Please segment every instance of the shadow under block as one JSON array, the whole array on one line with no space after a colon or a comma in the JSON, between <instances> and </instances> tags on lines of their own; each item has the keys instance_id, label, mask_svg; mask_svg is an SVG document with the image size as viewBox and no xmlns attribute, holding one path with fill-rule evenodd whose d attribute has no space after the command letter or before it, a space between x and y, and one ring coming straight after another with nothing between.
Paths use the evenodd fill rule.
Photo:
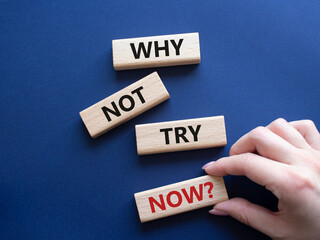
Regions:
<instances>
[{"instance_id":1,"label":"shadow under block","mask_svg":"<svg viewBox=\"0 0 320 240\"><path fill-rule=\"evenodd\" d=\"M157 72L155 72L121 90L99 102L88 108L80 112L80 115L90 135L94 138L129 120L134 117L170 98L170 97Z\"/></svg>"},{"instance_id":2,"label":"shadow under block","mask_svg":"<svg viewBox=\"0 0 320 240\"><path fill-rule=\"evenodd\" d=\"M177 183L153 189L137 193L134 194L135 199L141 223L189 211L213 205L223 201L228 200L228 196L224 182L223 177L218 177L207 175L204 176Z\"/></svg>"},{"instance_id":3,"label":"shadow under block","mask_svg":"<svg viewBox=\"0 0 320 240\"><path fill-rule=\"evenodd\" d=\"M187 33L185 34L164 35L158 36L146 37L138 38L120 39L112 41L113 59L114 70L123 70L145 68L170 66L194 64L200 63L200 56L199 33Z\"/></svg>"},{"instance_id":4,"label":"shadow under block","mask_svg":"<svg viewBox=\"0 0 320 240\"><path fill-rule=\"evenodd\" d=\"M217 116L215 117L211 117L191 119L185 120L164 122L138 125L135 126L136 134L137 151L139 155L153 154L160 153L178 151L190 150L208 148L221 146L225 146L227 143L224 116Z\"/></svg>"}]
</instances>

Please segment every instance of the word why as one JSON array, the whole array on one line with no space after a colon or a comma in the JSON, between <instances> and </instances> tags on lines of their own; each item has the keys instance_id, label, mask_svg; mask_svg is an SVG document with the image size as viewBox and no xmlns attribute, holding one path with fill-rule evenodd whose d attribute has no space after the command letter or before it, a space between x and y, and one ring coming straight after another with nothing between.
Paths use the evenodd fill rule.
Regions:
<instances>
[{"instance_id":1,"label":"word why","mask_svg":"<svg viewBox=\"0 0 320 240\"><path fill-rule=\"evenodd\" d=\"M177 127L173 128L168 128L160 129L160 132L164 132L165 136L165 142L167 145L170 144L169 136L169 132L174 131L176 143L180 143L180 138L185 142L189 142L189 141L185 135L187 132L187 128L183 127ZM196 129L192 129L194 128L192 126L188 126L188 128L193 136L194 143L198 141L198 136L201 125L197 125Z\"/></svg>"},{"instance_id":2,"label":"word why","mask_svg":"<svg viewBox=\"0 0 320 240\"><path fill-rule=\"evenodd\" d=\"M213 188L213 183L211 182L207 182L203 184L199 184L199 191L196 190L195 186L191 186L188 193L186 189L185 188L181 189L182 194L178 191L170 191L167 195L165 199L164 200L163 193L159 195L160 202L158 202L155 198L151 197L148 198L152 214L156 212L155 205L159 207L162 211L166 210L166 204L173 208L179 207L182 204L183 200L183 195L186 200L188 204L192 204L194 201L194 196L196 197L199 202L203 200L203 187L209 186L208 190L209 198L213 198L213 196L211 192ZM171 200L174 195L177 200L176 204Z\"/></svg>"},{"instance_id":3,"label":"word why","mask_svg":"<svg viewBox=\"0 0 320 240\"><path fill-rule=\"evenodd\" d=\"M125 111L123 112L128 112L135 108L135 101L133 97L129 95L124 95L119 99L118 104L121 110ZM104 106L101 108L106 117L109 123L111 120L111 118L109 114L110 113L116 116L116 117L120 117L121 115L119 109L114 101L112 101L111 104L113 109L107 108L109 107ZM145 100L143 96L142 95L141 90L144 88L141 86L136 89L132 91L131 92L132 96L133 94L137 94L142 104L145 103ZM126 99L129 104L130 105L125 106L124 102Z\"/></svg>"},{"instance_id":4,"label":"word why","mask_svg":"<svg viewBox=\"0 0 320 240\"><path fill-rule=\"evenodd\" d=\"M139 42L138 46L138 50L137 51L134 43L130 43L130 46L135 59L139 59L141 55L141 50L143 53L145 58L149 58L151 54L152 45L154 42L154 45L155 57L159 57L159 51L163 50L164 52L165 50L165 56L169 56L169 41L167 40L164 41L164 45L163 47L159 47L159 45L158 41L153 41L155 42L149 41L147 47L147 49L144 42ZM175 40L170 40L170 42L174 48L175 49L175 53L177 56L180 55L180 48L182 44L183 40L184 39L179 39L179 42L177 43L176 44Z\"/></svg>"}]
</instances>

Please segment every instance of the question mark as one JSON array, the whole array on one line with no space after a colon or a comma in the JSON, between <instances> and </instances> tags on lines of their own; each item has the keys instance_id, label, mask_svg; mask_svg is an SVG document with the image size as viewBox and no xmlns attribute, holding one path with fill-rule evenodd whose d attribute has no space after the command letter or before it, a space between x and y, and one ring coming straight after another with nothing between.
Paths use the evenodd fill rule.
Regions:
<instances>
[{"instance_id":1,"label":"question mark","mask_svg":"<svg viewBox=\"0 0 320 240\"><path fill-rule=\"evenodd\" d=\"M213 194L212 196L211 192L213 188L213 183L211 182L207 182L203 185L206 186L204 187L209 186L208 192L209 196L209 198L213 198Z\"/></svg>"}]
</instances>

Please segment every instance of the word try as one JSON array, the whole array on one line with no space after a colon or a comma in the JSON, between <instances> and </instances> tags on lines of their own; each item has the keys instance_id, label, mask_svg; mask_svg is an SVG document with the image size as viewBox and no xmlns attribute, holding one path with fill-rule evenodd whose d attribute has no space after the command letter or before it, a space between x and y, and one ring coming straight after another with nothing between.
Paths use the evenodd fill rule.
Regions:
<instances>
[{"instance_id":1,"label":"word try","mask_svg":"<svg viewBox=\"0 0 320 240\"><path fill-rule=\"evenodd\" d=\"M200 118L176 121L165 122L136 125L135 127L136 133L137 151L139 155L152 154L158 153L178 151L199 149L222 146L227 144L225 125L223 116L212 117Z\"/></svg>"}]
</instances>

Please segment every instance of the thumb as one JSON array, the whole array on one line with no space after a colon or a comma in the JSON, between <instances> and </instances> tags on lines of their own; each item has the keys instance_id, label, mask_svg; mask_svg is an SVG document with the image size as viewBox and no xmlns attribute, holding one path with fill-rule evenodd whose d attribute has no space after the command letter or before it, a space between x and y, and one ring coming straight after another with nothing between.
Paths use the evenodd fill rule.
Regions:
<instances>
[{"instance_id":1,"label":"thumb","mask_svg":"<svg viewBox=\"0 0 320 240\"><path fill-rule=\"evenodd\" d=\"M250 226L263 233L270 236L270 237L276 233L279 226L277 217L275 213L265 208L258 205L252 203L244 199L240 198L235 198L216 204L213 209L208 212L214 215L228 215L249 226Z\"/></svg>"}]
</instances>

